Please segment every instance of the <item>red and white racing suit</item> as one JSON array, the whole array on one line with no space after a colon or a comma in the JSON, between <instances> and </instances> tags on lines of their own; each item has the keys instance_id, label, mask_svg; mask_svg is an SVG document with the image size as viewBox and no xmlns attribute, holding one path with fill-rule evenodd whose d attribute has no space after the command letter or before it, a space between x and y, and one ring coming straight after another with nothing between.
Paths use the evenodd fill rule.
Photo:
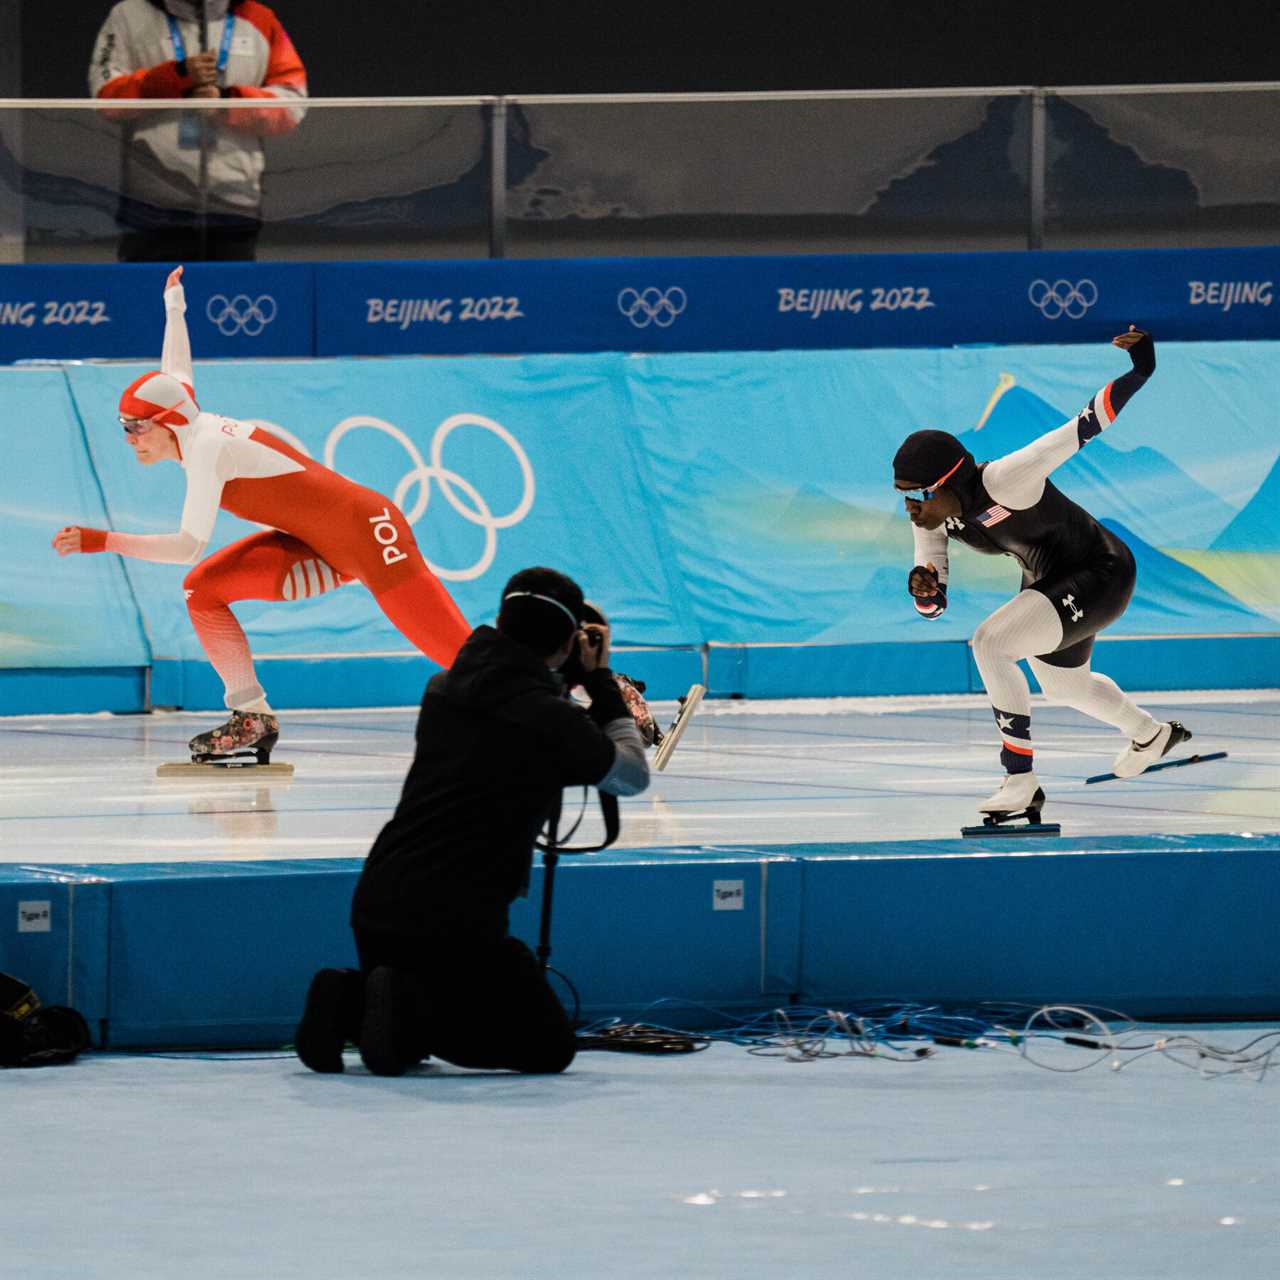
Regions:
<instances>
[{"instance_id":1,"label":"red and white racing suit","mask_svg":"<svg viewBox=\"0 0 1280 1280\"><path fill-rule=\"evenodd\" d=\"M246 636L228 605L241 600L291 600L313 597L355 580L370 589L383 613L414 646L443 667L448 667L471 630L455 602L426 564L403 513L388 498L328 469L259 425L193 409L193 422L173 429L188 483L179 532L151 536L82 529L82 551L109 551L149 561L196 564L184 581L189 614L205 652L224 682L227 707L244 711L269 710L255 672ZM193 378L183 288L176 284L165 291L166 325L161 369L191 388ZM198 560L211 538L219 507L268 528L229 545L203 561Z\"/></svg>"}]
</instances>

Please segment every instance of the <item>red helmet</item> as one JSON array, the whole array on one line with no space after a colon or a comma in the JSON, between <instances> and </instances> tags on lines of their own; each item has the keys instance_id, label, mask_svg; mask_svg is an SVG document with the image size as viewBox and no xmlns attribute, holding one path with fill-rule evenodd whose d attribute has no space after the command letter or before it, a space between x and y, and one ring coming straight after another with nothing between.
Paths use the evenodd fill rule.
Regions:
<instances>
[{"instance_id":1,"label":"red helmet","mask_svg":"<svg viewBox=\"0 0 1280 1280\"><path fill-rule=\"evenodd\" d=\"M123 391L119 404L119 412L122 419L149 420L172 429L191 425L200 411L194 399L194 390L172 375L157 371L150 371L136 379Z\"/></svg>"}]
</instances>

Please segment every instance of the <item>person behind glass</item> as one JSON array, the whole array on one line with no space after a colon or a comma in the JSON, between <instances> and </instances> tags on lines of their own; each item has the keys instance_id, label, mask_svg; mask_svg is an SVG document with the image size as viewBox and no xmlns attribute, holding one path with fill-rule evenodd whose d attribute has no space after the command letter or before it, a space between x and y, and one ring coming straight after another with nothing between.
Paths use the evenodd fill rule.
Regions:
<instances>
[{"instance_id":1,"label":"person behind glass","mask_svg":"<svg viewBox=\"0 0 1280 1280\"><path fill-rule=\"evenodd\" d=\"M294 1044L302 1062L316 1072L341 1072L343 1044L356 1039L365 1065L378 1075L399 1075L428 1055L465 1067L560 1073L575 1058L575 1031L530 949L508 931L508 907L528 887L535 840L562 788L585 785L619 796L636 795L648 786L649 772L639 731L609 668L610 638L607 626L580 623L586 609L582 590L572 579L550 568L532 567L513 575L503 590L496 626L473 630L450 668L430 679L416 727L416 750L397 808L371 848L354 894L351 921L361 970L323 969L313 978ZM570 699L560 669L576 654L574 679L591 699L587 709Z\"/></svg>"},{"instance_id":2,"label":"person behind glass","mask_svg":"<svg viewBox=\"0 0 1280 1280\"><path fill-rule=\"evenodd\" d=\"M120 261L252 260L261 226L262 136L287 132L301 122L307 90L305 68L274 11L255 0L120 0L110 11L98 35L89 68L89 90L97 99L230 99L236 106L210 111L104 110L103 115L120 123L126 132L118 219L123 229L117 250ZM266 106L282 100L291 106Z\"/></svg>"}]
</instances>

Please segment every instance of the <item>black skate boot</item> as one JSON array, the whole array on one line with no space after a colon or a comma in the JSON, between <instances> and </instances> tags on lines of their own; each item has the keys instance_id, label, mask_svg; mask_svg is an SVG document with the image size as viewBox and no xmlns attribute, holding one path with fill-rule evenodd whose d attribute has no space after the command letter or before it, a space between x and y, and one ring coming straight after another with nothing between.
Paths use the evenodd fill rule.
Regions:
<instances>
[{"instance_id":1,"label":"black skate boot","mask_svg":"<svg viewBox=\"0 0 1280 1280\"><path fill-rule=\"evenodd\" d=\"M188 742L193 764L229 765L236 762L254 760L261 765L269 764L271 752L277 742L279 729L276 717L266 713L235 710L228 721L215 729L194 737Z\"/></svg>"}]
</instances>

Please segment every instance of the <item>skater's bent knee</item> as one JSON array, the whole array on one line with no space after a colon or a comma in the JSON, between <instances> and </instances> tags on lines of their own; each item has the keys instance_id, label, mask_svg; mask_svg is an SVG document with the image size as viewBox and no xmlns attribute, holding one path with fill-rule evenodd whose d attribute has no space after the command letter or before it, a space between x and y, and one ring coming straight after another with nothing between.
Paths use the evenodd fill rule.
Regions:
<instances>
[{"instance_id":1,"label":"skater's bent knee","mask_svg":"<svg viewBox=\"0 0 1280 1280\"><path fill-rule=\"evenodd\" d=\"M989 619L978 625L973 635L971 643L975 659L980 662L982 658L1015 658L1019 656L1015 652L1009 636L1003 627Z\"/></svg>"}]
</instances>

